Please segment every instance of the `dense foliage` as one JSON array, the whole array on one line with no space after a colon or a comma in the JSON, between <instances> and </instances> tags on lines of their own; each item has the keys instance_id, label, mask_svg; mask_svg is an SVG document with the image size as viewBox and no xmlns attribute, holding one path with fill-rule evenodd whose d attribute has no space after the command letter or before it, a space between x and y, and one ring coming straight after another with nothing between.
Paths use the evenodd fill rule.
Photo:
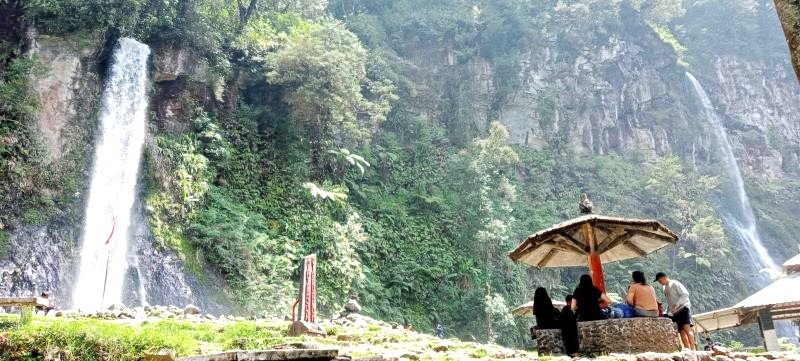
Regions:
<instances>
[{"instance_id":1,"label":"dense foliage","mask_svg":"<svg viewBox=\"0 0 800 361\"><path fill-rule=\"evenodd\" d=\"M295 296L298 259L312 252L320 257L318 293L322 314L334 315L350 293L358 293L367 314L398 322L409 320L423 330L439 319L454 336L518 345L524 344L528 320L510 318L508 309L529 299L535 286L547 286L555 297L570 291L582 270L532 271L511 263L505 255L525 235L577 214L575 200L582 191L590 191L601 213L658 218L680 233L682 245L643 259L608 266L608 290L622 295L632 270L666 270L688 284L700 309L724 305L728 297L748 288L733 266L732 251L710 197L719 182L675 156L649 160L638 155L580 155L561 134L541 149L507 146L507 130L499 123L479 119L469 106L479 100L466 74L478 59L493 64L492 83L498 94L490 103L492 119L520 84L518 68L524 49L556 39L564 54L575 52L629 26L655 34L674 48L678 61L703 64L712 52L740 45L702 37L694 19L711 7L735 13L716 12L709 26L728 27L727 16L749 16L740 21L757 28L767 5L743 0L723 3L639 0L547 1L493 1L482 4L458 0L363 1L359 0L244 1L216 0L35 0L18 6L27 22L50 34L101 33L110 41L121 35L138 37L155 47L178 44L191 49L201 66L187 79L179 100L184 110L175 120L154 119L153 140L146 151L147 206L155 244L178 252L188 269L201 277L207 267L219 271L245 310L286 315ZM63 187L40 181L31 170L42 163L29 124L37 103L27 95L28 76L36 67L35 59L19 57L4 63L0 88L0 177L0 203L9 204L32 199L58 209L58 199L27 194L48 186L70 195L78 185ZM543 91L535 107L544 127L555 128L562 101L554 92ZM414 64L415 60L441 55L448 67L428 74ZM29 222L42 222L41 204L26 204L17 212ZM781 212L766 215L782 224ZM54 178L56 170L42 173Z\"/></svg>"}]
</instances>

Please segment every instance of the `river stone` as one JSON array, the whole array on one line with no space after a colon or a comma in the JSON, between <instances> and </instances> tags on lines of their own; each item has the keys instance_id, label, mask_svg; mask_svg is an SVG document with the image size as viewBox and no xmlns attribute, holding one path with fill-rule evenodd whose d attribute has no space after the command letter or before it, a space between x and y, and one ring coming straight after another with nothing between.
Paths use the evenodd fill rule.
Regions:
<instances>
[{"instance_id":1,"label":"river stone","mask_svg":"<svg viewBox=\"0 0 800 361\"><path fill-rule=\"evenodd\" d=\"M179 361L256 361L313 360L317 361L332 360L338 356L338 349L332 349L315 349L311 350L307 349L271 350L245 351L234 351L208 355L181 358Z\"/></svg>"},{"instance_id":2,"label":"river stone","mask_svg":"<svg viewBox=\"0 0 800 361\"><path fill-rule=\"evenodd\" d=\"M175 351L168 349L162 349L157 352L153 353L145 353L144 358L145 361L174 361L176 356Z\"/></svg>"}]
</instances>

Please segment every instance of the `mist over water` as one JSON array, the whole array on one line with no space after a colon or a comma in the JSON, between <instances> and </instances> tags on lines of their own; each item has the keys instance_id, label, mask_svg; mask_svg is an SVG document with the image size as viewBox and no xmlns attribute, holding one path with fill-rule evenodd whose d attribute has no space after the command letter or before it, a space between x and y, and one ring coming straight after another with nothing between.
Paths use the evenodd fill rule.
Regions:
<instances>
[{"instance_id":1,"label":"mist over water","mask_svg":"<svg viewBox=\"0 0 800 361\"><path fill-rule=\"evenodd\" d=\"M114 52L111 71L103 92L102 107L99 119L99 133L95 150L88 202L85 215L79 272L73 295L73 307L90 312L109 305L122 302L124 278L130 267L137 268L136 259L128 256L132 207L135 199L135 189L145 133L146 115L148 100L146 91L148 83L147 67L150 50L148 46L128 38L121 38ZM138 298L143 302L146 297L140 287Z\"/></svg>"}]
</instances>

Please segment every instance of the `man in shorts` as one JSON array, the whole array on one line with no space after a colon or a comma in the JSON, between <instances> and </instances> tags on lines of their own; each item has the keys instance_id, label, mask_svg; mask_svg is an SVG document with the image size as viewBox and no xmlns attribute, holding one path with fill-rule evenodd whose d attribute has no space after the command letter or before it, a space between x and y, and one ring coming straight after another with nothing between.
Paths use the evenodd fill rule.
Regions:
<instances>
[{"instance_id":1,"label":"man in shorts","mask_svg":"<svg viewBox=\"0 0 800 361\"><path fill-rule=\"evenodd\" d=\"M672 280L663 272L656 273L655 281L662 285L668 306L668 310L672 315L672 319L677 325L679 335L684 347L694 351L696 347L694 335L692 329L692 318L690 309L691 307L688 291L684 285L678 281Z\"/></svg>"}]
</instances>

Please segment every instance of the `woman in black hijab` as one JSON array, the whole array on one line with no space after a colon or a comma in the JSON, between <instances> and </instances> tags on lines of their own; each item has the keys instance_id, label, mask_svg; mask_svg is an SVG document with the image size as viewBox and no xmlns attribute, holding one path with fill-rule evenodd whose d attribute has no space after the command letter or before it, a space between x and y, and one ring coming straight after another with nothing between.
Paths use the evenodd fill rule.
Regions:
<instances>
[{"instance_id":1,"label":"woman in black hijab","mask_svg":"<svg viewBox=\"0 0 800 361\"><path fill-rule=\"evenodd\" d=\"M558 311L554 306L545 288L540 287L535 290L533 302L534 312L538 329L556 329L560 328L558 321Z\"/></svg>"},{"instance_id":2,"label":"woman in black hijab","mask_svg":"<svg viewBox=\"0 0 800 361\"><path fill-rule=\"evenodd\" d=\"M604 296L600 290L594 286L591 278L588 274L584 274L580 278L579 284L573 293L573 302L575 302L577 307L575 313L578 321L588 321L601 320L606 318L605 314L601 311L600 301Z\"/></svg>"}]
</instances>

